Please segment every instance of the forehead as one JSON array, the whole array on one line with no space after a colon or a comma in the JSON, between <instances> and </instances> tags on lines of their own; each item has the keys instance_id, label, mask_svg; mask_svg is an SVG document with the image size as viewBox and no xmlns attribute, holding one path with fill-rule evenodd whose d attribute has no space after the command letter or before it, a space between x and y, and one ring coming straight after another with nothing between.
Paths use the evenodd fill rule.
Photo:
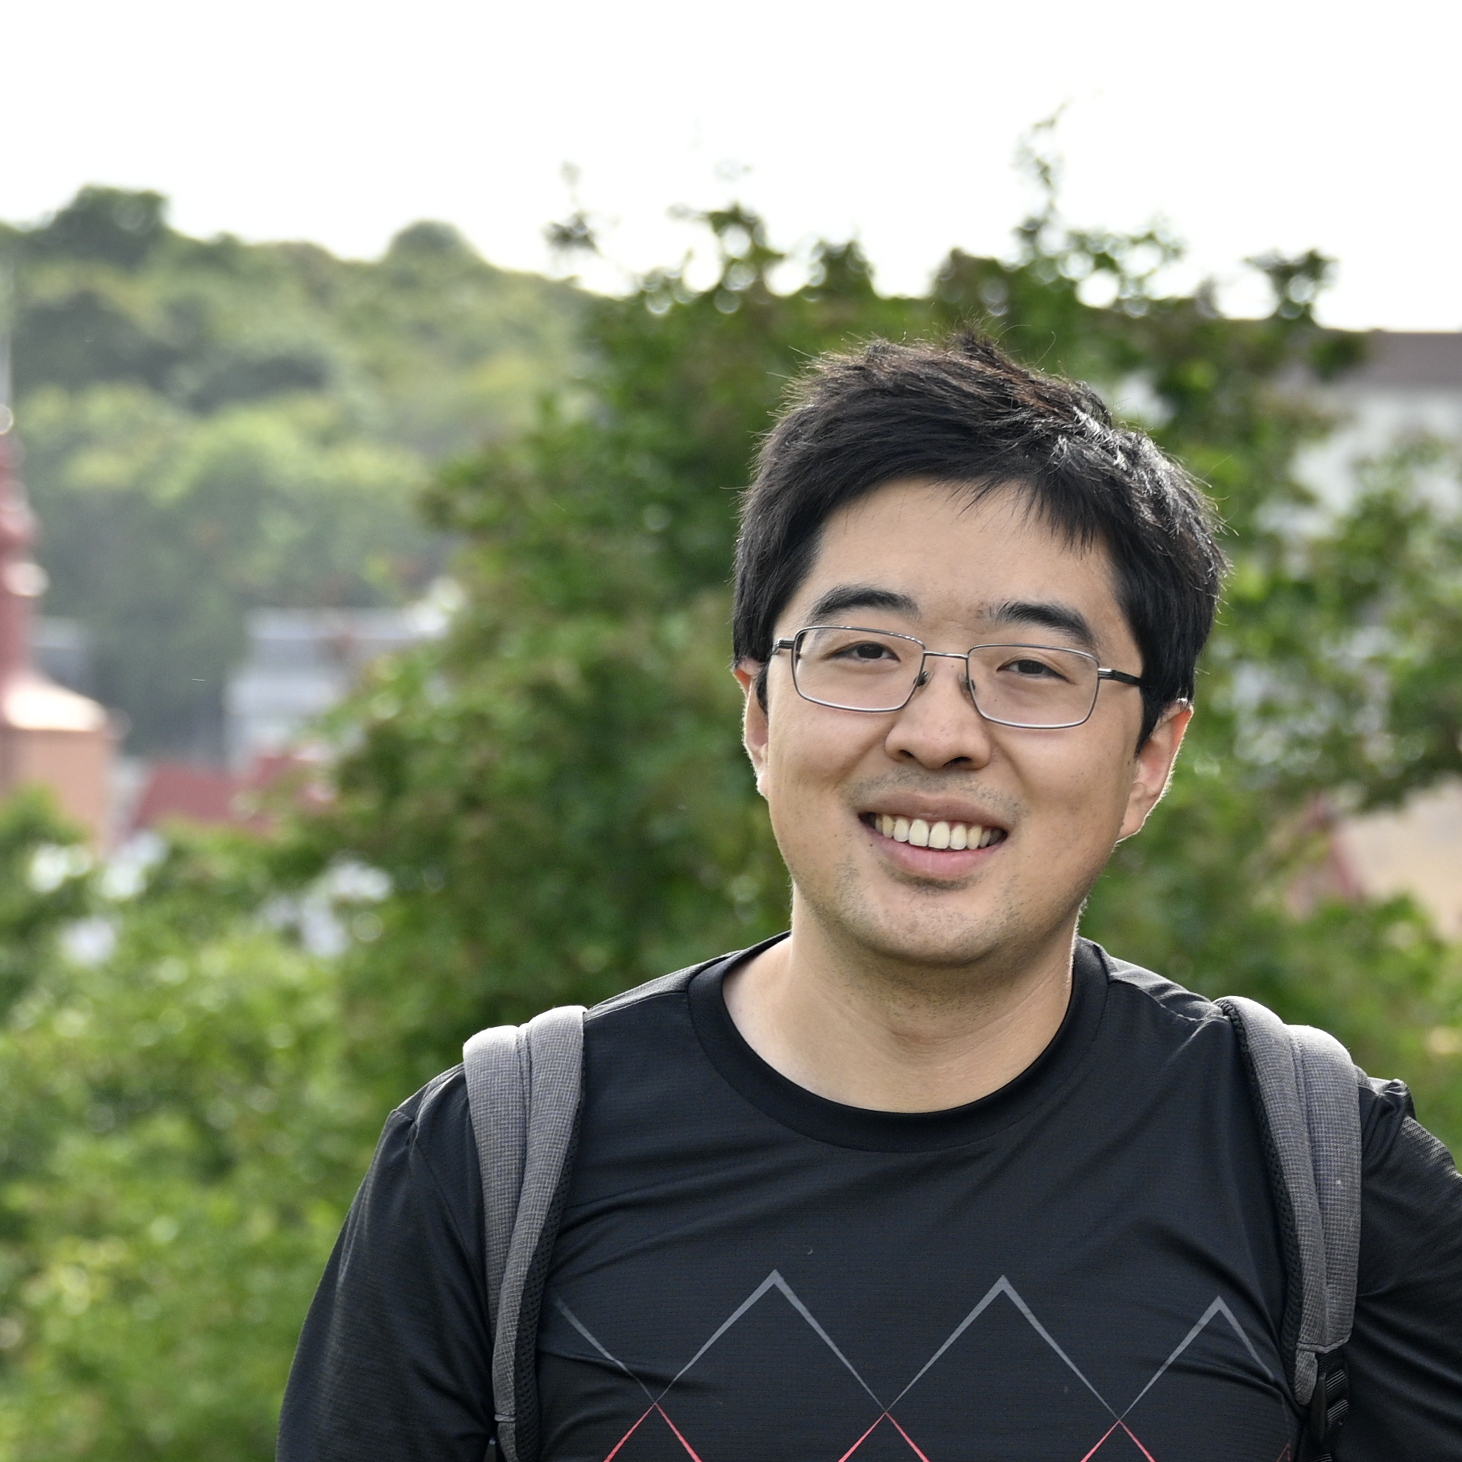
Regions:
<instances>
[{"instance_id":1,"label":"forehead","mask_svg":"<svg viewBox=\"0 0 1462 1462\"><path fill-rule=\"evenodd\" d=\"M844 590L875 589L908 601L900 616L930 627L944 624L978 626L996 619L1009 624L1011 605L1065 607L1083 618L1102 647L1113 649L1133 643L1119 600L1111 558L1103 542L1080 545L1046 523L1020 486L997 488L977 498L967 485L911 481L891 483L833 514L825 523L811 568L782 617L782 627Z\"/></svg>"}]
</instances>

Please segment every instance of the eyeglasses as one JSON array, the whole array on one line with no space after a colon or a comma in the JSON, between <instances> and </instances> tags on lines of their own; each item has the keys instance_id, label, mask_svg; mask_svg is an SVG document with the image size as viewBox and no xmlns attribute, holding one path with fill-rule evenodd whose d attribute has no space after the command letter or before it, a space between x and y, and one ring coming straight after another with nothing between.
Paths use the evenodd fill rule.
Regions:
<instances>
[{"instance_id":1,"label":"eyeglasses","mask_svg":"<svg viewBox=\"0 0 1462 1462\"><path fill-rule=\"evenodd\" d=\"M1029 644L980 644L961 654L933 651L915 637L891 632L846 626L819 625L802 628L793 638L775 641L772 652L789 651L795 688L804 699L830 708L877 713L901 710L928 679L927 659L934 657L965 660L967 685L977 711L987 721L1015 728L1058 729L1081 725L1092 716L1103 679L1140 687L1141 678L1100 665L1095 657L1081 650Z\"/></svg>"}]
</instances>

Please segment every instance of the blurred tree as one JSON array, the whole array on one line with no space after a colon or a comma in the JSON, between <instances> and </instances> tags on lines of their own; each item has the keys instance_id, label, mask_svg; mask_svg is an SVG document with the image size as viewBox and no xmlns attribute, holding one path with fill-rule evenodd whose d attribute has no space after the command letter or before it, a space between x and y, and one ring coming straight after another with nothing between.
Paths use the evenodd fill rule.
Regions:
<instances>
[{"instance_id":1,"label":"blurred tree","mask_svg":"<svg viewBox=\"0 0 1462 1462\"><path fill-rule=\"evenodd\" d=\"M306 244L248 245L228 236L201 242L170 229L162 196L92 186L40 227L0 226L0 280L14 273L12 306L0 299L0 330L12 333L19 427L29 449L28 482L44 530L39 554L52 579L46 612L80 618L93 633L99 694L130 718L132 751L217 752L221 685L241 652L246 609L397 603L421 592L443 563L448 542L416 517L412 506L433 462L526 427L538 396L576 368L577 295L569 286L494 269L447 224L419 223L401 232L379 262L346 261Z\"/></svg>"},{"instance_id":2,"label":"blurred tree","mask_svg":"<svg viewBox=\"0 0 1462 1462\"><path fill-rule=\"evenodd\" d=\"M10 1002L0 1046L0 1456L11 1462L64 1458L263 1459L271 1456L278 1401L303 1312L369 1151L378 1114L363 1107L339 1060L340 1032L332 967L302 948L287 926L300 905L279 903L261 847L224 836L181 841L150 871L125 863L94 875L88 855L32 801L21 801L0 814L0 862L8 891L0 916L10 970Z\"/></svg>"},{"instance_id":3,"label":"blurred tree","mask_svg":"<svg viewBox=\"0 0 1462 1462\"><path fill-rule=\"evenodd\" d=\"M166 236L166 200L155 192L133 192L95 185L83 187L74 199L28 240L33 251L59 258L99 262L134 271Z\"/></svg>"},{"instance_id":4,"label":"blurred tree","mask_svg":"<svg viewBox=\"0 0 1462 1462\"><path fill-rule=\"evenodd\" d=\"M441 546L411 508L428 474L419 454L360 432L338 399L303 393L278 402L241 403L199 417L134 384L113 384L74 395L49 386L32 394L24 415L31 478L46 483L44 558L57 588L47 607L65 607L89 624L97 661L96 695L131 716L133 748L209 752L218 738L222 685L245 651L244 610L255 605L346 606L386 603L424 580L443 562Z\"/></svg>"}]
</instances>

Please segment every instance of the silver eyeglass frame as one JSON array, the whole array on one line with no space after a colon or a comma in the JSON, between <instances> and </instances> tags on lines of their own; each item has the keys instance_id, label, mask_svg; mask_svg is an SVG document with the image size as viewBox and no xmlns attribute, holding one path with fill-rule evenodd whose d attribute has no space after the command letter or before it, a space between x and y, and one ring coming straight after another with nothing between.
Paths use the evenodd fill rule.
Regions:
<instances>
[{"instance_id":1,"label":"silver eyeglass frame","mask_svg":"<svg viewBox=\"0 0 1462 1462\"><path fill-rule=\"evenodd\" d=\"M977 713L987 722L1016 729L1047 730L1069 729L1085 724L1095 712L1101 684L1104 680L1141 688L1143 683L1140 677L1101 665L1095 655L1067 646L1045 645L1032 642L990 642L974 645L963 653L934 651L916 637L899 632L863 626L820 624L802 627L793 637L775 640L772 649L773 655L785 650L790 654L794 688L802 699L828 708L871 714L892 714L905 708L928 679L928 658L951 658L965 661L965 685ZM1096 666L1096 683L1090 707L1081 719L1051 724L1019 722L988 715L979 706L970 660L972 654L983 649L1011 649L1054 650L1079 656ZM878 708L845 705L820 699L807 694L798 682L797 668L801 641L808 635L821 630L841 630L900 639L919 646L922 659L908 696L898 705Z\"/></svg>"}]
</instances>

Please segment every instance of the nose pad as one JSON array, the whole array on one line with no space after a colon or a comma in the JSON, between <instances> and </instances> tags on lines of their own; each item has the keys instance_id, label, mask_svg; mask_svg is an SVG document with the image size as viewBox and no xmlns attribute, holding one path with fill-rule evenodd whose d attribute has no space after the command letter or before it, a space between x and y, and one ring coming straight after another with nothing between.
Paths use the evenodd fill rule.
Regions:
<instances>
[{"instance_id":1,"label":"nose pad","mask_svg":"<svg viewBox=\"0 0 1462 1462\"><path fill-rule=\"evenodd\" d=\"M959 681L972 706L977 707L974 684L970 674L968 657L942 652L928 652L924 663L914 685L915 692L929 684L932 678L932 672L928 662L931 658L948 658L963 661L959 674Z\"/></svg>"},{"instance_id":2,"label":"nose pad","mask_svg":"<svg viewBox=\"0 0 1462 1462\"><path fill-rule=\"evenodd\" d=\"M916 761L932 769L947 766L979 767L988 761L993 751L982 714L973 701L973 690L967 662L952 672L959 693L965 697L965 710L961 713L946 700L944 690L934 692L932 701L910 696L911 707L908 714L897 717L889 729L885 747L897 761ZM929 660L917 679L915 691L934 682L936 667L931 663L935 657L965 660L963 656L930 652Z\"/></svg>"}]
</instances>

